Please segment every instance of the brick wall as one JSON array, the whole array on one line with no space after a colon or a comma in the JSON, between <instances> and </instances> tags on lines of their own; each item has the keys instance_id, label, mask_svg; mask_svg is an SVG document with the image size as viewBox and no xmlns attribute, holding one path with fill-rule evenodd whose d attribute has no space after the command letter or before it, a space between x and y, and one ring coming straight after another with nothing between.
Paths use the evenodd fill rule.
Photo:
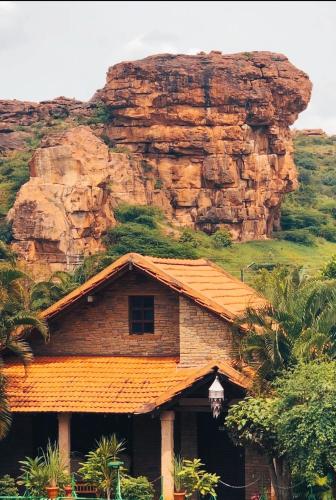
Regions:
<instances>
[{"instance_id":1,"label":"brick wall","mask_svg":"<svg viewBox=\"0 0 336 500\"><path fill-rule=\"evenodd\" d=\"M179 347L179 304L178 295L158 282L135 271L131 271L121 277L96 295L95 301L90 305L84 299L69 312L58 317L51 325L51 340L47 345L39 339L34 339L33 351L37 355L84 355L173 356L178 355ZM129 335L128 304L128 295L147 295L154 295L155 311L155 334Z\"/></svg>"},{"instance_id":2,"label":"brick wall","mask_svg":"<svg viewBox=\"0 0 336 500\"><path fill-rule=\"evenodd\" d=\"M260 454L256 451L250 448L245 448L245 484L247 485L252 484L246 488L245 492L245 496L246 500L250 500L251 496L257 493L261 493L264 487L270 496L271 490L271 485L266 458ZM271 497L273 500L273 493Z\"/></svg>"},{"instance_id":3,"label":"brick wall","mask_svg":"<svg viewBox=\"0 0 336 500\"><path fill-rule=\"evenodd\" d=\"M180 296L180 362L182 367L191 366L204 365L210 360L222 358L223 359L232 358L235 351L232 332L228 323L186 298Z\"/></svg>"}]
</instances>

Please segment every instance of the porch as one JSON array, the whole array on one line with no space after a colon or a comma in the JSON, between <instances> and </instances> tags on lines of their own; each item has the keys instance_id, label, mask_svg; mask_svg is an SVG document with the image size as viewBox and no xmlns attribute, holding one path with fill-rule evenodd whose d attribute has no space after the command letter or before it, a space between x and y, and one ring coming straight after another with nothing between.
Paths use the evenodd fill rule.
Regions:
<instances>
[{"instance_id":1,"label":"porch","mask_svg":"<svg viewBox=\"0 0 336 500\"><path fill-rule=\"evenodd\" d=\"M10 382L8 390L15 414L12 429L7 438L0 443L0 474L7 473L18 476L18 461L27 456L36 456L38 449L45 447L49 439L58 442L69 471L76 473L86 454L95 447L95 443L101 436L115 433L127 443L125 452L121 458L132 476L144 475L153 483L158 497L161 491L165 500L173 500L173 487L172 466L174 454L180 454L185 458L200 458L206 466L207 470L219 474L222 482L218 490L218 499L242 500L250 498L251 494L260 491L266 480L265 469L261 457L255 457L232 444L223 425L225 413L230 405L244 396L246 377L225 363L194 369L178 367L176 360L170 359L141 360L132 358L95 358L47 360L43 358L35 361L27 377L9 377ZM217 374L224 388L225 398L222 413L217 420L213 418L208 397L208 390ZM253 483L249 488L230 488L222 483L236 486Z\"/></svg>"}]
</instances>

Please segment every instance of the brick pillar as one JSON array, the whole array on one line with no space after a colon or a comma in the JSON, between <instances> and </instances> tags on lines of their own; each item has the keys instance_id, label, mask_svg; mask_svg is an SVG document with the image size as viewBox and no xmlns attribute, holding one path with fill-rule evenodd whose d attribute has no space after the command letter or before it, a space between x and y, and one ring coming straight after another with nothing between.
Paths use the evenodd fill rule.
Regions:
<instances>
[{"instance_id":1,"label":"brick pillar","mask_svg":"<svg viewBox=\"0 0 336 500\"><path fill-rule=\"evenodd\" d=\"M70 461L71 439L71 413L58 413L58 444L60 452L66 468L69 473L70 471Z\"/></svg>"},{"instance_id":2,"label":"brick pillar","mask_svg":"<svg viewBox=\"0 0 336 500\"><path fill-rule=\"evenodd\" d=\"M181 457L189 459L197 458L198 454L197 437L197 415L195 412L187 411L181 413Z\"/></svg>"},{"instance_id":3,"label":"brick pillar","mask_svg":"<svg viewBox=\"0 0 336 500\"><path fill-rule=\"evenodd\" d=\"M175 416L173 411L164 411L161 415L161 470L163 493L164 500L173 500L174 490L173 465L174 453L174 418Z\"/></svg>"}]
</instances>

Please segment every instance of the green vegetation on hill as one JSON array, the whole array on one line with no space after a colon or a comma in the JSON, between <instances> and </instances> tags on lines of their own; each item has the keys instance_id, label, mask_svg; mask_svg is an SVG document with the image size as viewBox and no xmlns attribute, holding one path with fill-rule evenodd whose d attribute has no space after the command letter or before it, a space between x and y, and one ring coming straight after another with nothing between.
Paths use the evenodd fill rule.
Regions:
<instances>
[{"instance_id":1,"label":"green vegetation on hill","mask_svg":"<svg viewBox=\"0 0 336 500\"><path fill-rule=\"evenodd\" d=\"M295 150L295 161L299 171L300 188L287 196L282 207L281 224L283 231L274 235L279 238L313 246L316 242L316 235L332 242L336 242L336 136L328 137L315 137L299 136L294 140Z\"/></svg>"}]
</instances>

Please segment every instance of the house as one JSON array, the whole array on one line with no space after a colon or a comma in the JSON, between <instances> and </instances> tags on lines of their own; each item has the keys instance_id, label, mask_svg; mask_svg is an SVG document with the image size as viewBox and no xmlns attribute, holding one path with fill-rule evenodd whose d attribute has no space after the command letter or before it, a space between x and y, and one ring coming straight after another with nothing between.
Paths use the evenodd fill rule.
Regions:
<instances>
[{"instance_id":1,"label":"house","mask_svg":"<svg viewBox=\"0 0 336 500\"><path fill-rule=\"evenodd\" d=\"M262 458L251 451L236 448L231 442L223 425L225 411L231 403L243 397L251 382L250 370L238 370L239 344L243 333L233 324L248 306L260 306L266 302L253 289L206 260L159 259L130 253L122 257L78 288L41 313L50 325L51 339L47 344L32 333L31 341L36 359L26 372L18 362L10 362L5 371L8 378L8 394L14 417L12 429L8 437L0 443L0 473L15 472L18 460L33 454L50 439L57 439L68 466L73 470L102 434L116 433L127 440L127 453L124 457L133 475L145 475L159 487L161 477L164 499L171 500L173 491L171 468L174 452L190 458L199 456L210 471L219 473L224 483L236 486L253 483L245 489L221 486L219 497L232 500L248 498L268 480ZM208 398L208 390L217 375L225 391L223 414L217 419L213 418Z\"/></svg>"}]
</instances>

